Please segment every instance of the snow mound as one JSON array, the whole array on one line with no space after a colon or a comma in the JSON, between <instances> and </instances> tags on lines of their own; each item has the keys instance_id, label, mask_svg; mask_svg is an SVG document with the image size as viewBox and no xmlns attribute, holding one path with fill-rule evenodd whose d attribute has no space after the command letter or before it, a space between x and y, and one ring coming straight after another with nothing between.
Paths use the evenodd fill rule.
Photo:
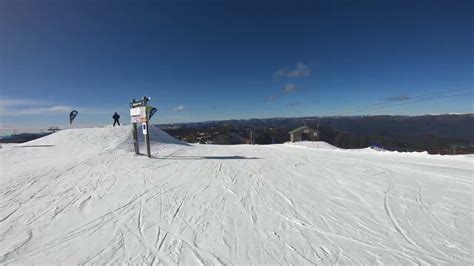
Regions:
<instances>
[{"instance_id":1,"label":"snow mound","mask_svg":"<svg viewBox=\"0 0 474 266\"><path fill-rule=\"evenodd\" d=\"M323 141L313 141L315 142L307 141L303 141L299 142L289 142L282 144L290 147L295 147L310 150L332 151L343 152L359 153L376 154L385 154L396 155L398 154L402 156L442 156L440 155L436 155L430 154L426 151L420 152L406 152L392 151L388 150L378 147L373 146L364 148L356 148L350 149L340 148ZM451 156L449 155L441 155L444 156Z\"/></svg>"},{"instance_id":2,"label":"snow mound","mask_svg":"<svg viewBox=\"0 0 474 266\"><path fill-rule=\"evenodd\" d=\"M368 149L376 151L385 152L390 151L388 150L387 150L381 147L375 146L371 146L366 149Z\"/></svg>"},{"instance_id":3,"label":"snow mound","mask_svg":"<svg viewBox=\"0 0 474 266\"><path fill-rule=\"evenodd\" d=\"M152 142L156 142L170 144L188 145L190 145L185 142L178 140L167 133L163 131L156 125L150 125L149 128L150 141ZM140 132L139 128L138 137L139 141L144 141L144 135Z\"/></svg>"},{"instance_id":4,"label":"snow mound","mask_svg":"<svg viewBox=\"0 0 474 266\"><path fill-rule=\"evenodd\" d=\"M111 126L91 128L69 129L62 130L50 135L43 137L39 139L24 143L17 146L24 147L41 147L52 146L75 147L79 150L92 149L98 149L105 151L119 149L129 149L133 148L132 133L132 129L131 125L127 125L116 127ZM171 144L179 144L184 145L187 144L174 138L158 128L157 126L152 125L149 127L150 141L153 142ZM144 136L139 128L138 136L139 138L139 142L143 142Z\"/></svg>"}]
</instances>

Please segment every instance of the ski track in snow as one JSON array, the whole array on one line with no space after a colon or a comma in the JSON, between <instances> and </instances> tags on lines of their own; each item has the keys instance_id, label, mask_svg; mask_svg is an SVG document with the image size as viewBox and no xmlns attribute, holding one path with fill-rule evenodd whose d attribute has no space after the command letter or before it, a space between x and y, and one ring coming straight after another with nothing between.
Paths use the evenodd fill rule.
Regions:
<instances>
[{"instance_id":1,"label":"ski track in snow","mask_svg":"<svg viewBox=\"0 0 474 266\"><path fill-rule=\"evenodd\" d=\"M156 129L152 130L153 158L135 156L131 150L130 127L111 128L66 130L32 142L27 145L53 144L47 147L9 147L0 151L1 166L0 209L0 264L151 264L200 264L204 265L267 264L473 264L473 158L459 156L441 156L335 149L326 144L303 143L262 146L246 145L225 146L215 145L184 145Z\"/></svg>"}]
</instances>

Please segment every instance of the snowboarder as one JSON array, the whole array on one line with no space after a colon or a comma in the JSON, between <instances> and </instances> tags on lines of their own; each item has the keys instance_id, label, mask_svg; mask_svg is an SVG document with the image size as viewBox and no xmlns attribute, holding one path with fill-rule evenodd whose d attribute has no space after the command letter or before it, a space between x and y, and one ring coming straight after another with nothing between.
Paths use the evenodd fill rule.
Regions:
<instances>
[{"instance_id":1,"label":"snowboarder","mask_svg":"<svg viewBox=\"0 0 474 266\"><path fill-rule=\"evenodd\" d=\"M119 127L120 125L119 119L120 117L116 111L112 117L114 120L113 126L115 126L117 123Z\"/></svg>"}]
</instances>

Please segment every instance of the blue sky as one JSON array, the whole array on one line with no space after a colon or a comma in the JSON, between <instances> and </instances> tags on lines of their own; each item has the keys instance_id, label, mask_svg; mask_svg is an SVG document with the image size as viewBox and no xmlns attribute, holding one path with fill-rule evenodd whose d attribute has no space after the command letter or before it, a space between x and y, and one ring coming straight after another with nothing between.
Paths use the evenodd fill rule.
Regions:
<instances>
[{"instance_id":1,"label":"blue sky","mask_svg":"<svg viewBox=\"0 0 474 266\"><path fill-rule=\"evenodd\" d=\"M313 116L379 102L392 98L404 99L434 92L473 86L473 44L472 1L104 1L26 1L0 0L0 127L4 132L16 128L21 131L68 125L68 113L73 109L78 109L77 126L111 124L113 111L119 112L124 122L128 122L128 104L131 99L147 95L153 98L151 103L159 108L152 123L160 123L284 116ZM471 94L463 97L457 97L347 114L391 114L458 113L473 112L473 98Z\"/></svg>"}]
</instances>

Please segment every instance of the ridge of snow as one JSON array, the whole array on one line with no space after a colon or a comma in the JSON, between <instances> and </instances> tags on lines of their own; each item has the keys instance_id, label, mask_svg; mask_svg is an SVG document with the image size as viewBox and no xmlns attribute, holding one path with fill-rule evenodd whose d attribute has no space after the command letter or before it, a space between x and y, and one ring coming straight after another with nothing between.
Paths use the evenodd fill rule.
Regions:
<instances>
[{"instance_id":1,"label":"ridge of snow","mask_svg":"<svg viewBox=\"0 0 474 266\"><path fill-rule=\"evenodd\" d=\"M111 126L88 128L66 129L59 131L41 138L18 145L19 146L52 145L67 146L71 147L76 146L80 146L80 148L87 148L91 146L98 147L105 150L120 149L126 146L128 150L133 143L132 138L132 125L124 125L115 127ZM150 141L166 144L176 144L187 145L187 144L174 138L154 125L149 125L149 133ZM141 128L138 128L138 142L144 142L144 136L141 131Z\"/></svg>"},{"instance_id":2,"label":"ridge of snow","mask_svg":"<svg viewBox=\"0 0 474 266\"><path fill-rule=\"evenodd\" d=\"M292 146L296 146L310 148L314 149L333 150L339 150L340 148L323 141L302 141L298 142L287 142L283 144L285 145Z\"/></svg>"}]
</instances>

